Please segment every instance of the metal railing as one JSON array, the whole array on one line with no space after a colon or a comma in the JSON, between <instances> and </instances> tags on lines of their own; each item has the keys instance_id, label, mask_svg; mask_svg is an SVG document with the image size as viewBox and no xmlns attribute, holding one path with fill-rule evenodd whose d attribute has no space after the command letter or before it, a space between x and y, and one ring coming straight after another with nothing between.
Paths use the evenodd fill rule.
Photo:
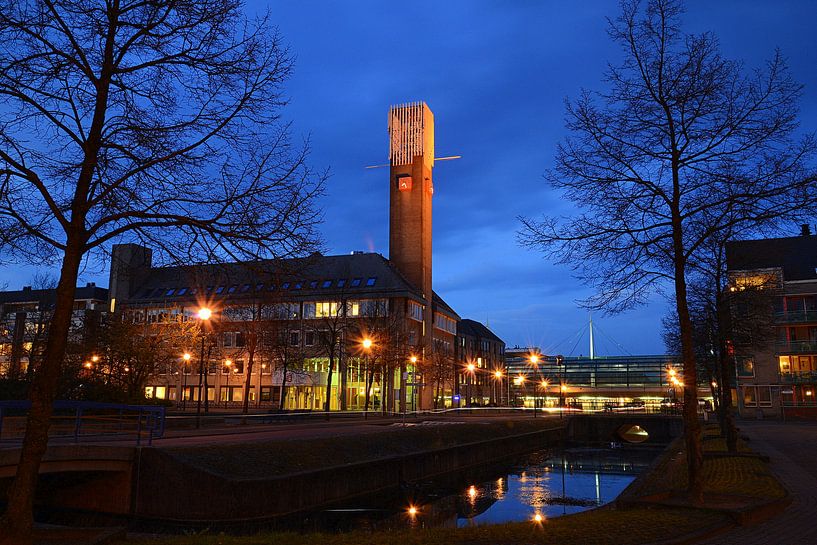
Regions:
<instances>
[{"instance_id":1,"label":"metal railing","mask_svg":"<svg viewBox=\"0 0 817 545\"><path fill-rule=\"evenodd\" d=\"M776 343L777 352L782 353L817 353L817 341L781 341Z\"/></svg>"},{"instance_id":2,"label":"metal railing","mask_svg":"<svg viewBox=\"0 0 817 545\"><path fill-rule=\"evenodd\" d=\"M789 384L817 383L817 372L813 371L805 371L801 372L780 373L781 382Z\"/></svg>"},{"instance_id":3,"label":"metal railing","mask_svg":"<svg viewBox=\"0 0 817 545\"><path fill-rule=\"evenodd\" d=\"M779 323L794 323L817 322L817 310L792 310L788 311L783 311L775 313L775 321Z\"/></svg>"},{"instance_id":4,"label":"metal railing","mask_svg":"<svg viewBox=\"0 0 817 545\"><path fill-rule=\"evenodd\" d=\"M144 438L150 446L153 439L162 437L165 430L165 407L107 403L84 401L59 400L54 402L49 437L57 439L71 439L75 442L97 439L105 440L134 438L137 446L141 445ZM13 442L21 440L25 431L26 414L32 403L27 400L0 401L0 441Z\"/></svg>"}]
</instances>

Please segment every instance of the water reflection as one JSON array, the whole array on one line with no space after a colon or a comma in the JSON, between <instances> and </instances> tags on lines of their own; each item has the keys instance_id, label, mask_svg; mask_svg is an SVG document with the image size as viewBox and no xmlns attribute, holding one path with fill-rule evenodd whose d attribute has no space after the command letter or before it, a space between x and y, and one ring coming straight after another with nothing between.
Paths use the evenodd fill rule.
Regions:
<instances>
[{"instance_id":1,"label":"water reflection","mask_svg":"<svg viewBox=\"0 0 817 545\"><path fill-rule=\"evenodd\" d=\"M329 528L338 530L359 528L384 529L403 527L457 527L518 521L530 521L538 524L547 519L578 512L604 504L616 498L620 493L653 458L654 452L596 450L583 449L560 452L540 452L507 466L472 476L458 486L449 482L429 482L413 488L400 498L369 500L351 519L338 516L341 510L326 511L313 519L317 526L327 530L325 515L334 514Z\"/></svg>"}]
</instances>

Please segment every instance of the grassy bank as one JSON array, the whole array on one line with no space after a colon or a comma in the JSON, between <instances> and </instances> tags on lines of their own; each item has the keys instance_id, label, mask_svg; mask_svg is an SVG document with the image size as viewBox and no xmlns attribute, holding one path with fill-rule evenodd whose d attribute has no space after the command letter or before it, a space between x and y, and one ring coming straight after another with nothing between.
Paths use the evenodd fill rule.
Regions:
<instances>
[{"instance_id":1,"label":"grassy bank","mask_svg":"<svg viewBox=\"0 0 817 545\"><path fill-rule=\"evenodd\" d=\"M467 423L445 422L434 425L400 427L384 426L382 431L356 435L293 440L280 440L207 446L165 448L166 452L186 463L209 472L237 479L265 478L359 462L409 454L537 431L558 426L555 422L542 419L500 421L483 423Z\"/></svg>"}]
</instances>

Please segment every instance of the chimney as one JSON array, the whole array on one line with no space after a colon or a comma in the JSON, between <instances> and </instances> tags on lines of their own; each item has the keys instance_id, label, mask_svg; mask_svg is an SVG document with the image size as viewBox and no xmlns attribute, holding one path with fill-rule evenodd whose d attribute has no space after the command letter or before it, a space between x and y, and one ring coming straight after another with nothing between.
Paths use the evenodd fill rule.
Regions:
<instances>
[{"instance_id":1,"label":"chimney","mask_svg":"<svg viewBox=\"0 0 817 545\"><path fill-rule=\"evenodd\" d=\"M811 235L810 226L809 224L802 224L801 227L801 236L809 236Z\"/></svg>"},{"instance_id":2,"label":"chimney","mask_svg":"<svg viewBox=\"0 0 817 545\"><path fill-rule=\"evenodd\" d=\"M24 292L28 292L32 291L32 286L28 285L30 286L23 286L22 291Z\"/></svg>"},{"instance_id":3,"label":"chimney","mask_svg":"<svg viewBox=\"0 0 817 545\"><path fill-rule=\"evenodd\" d=\"M96 286L95 282L88 282L86 285L87 288L92 288L96 287Z\"/></svg>"}]
</instances>

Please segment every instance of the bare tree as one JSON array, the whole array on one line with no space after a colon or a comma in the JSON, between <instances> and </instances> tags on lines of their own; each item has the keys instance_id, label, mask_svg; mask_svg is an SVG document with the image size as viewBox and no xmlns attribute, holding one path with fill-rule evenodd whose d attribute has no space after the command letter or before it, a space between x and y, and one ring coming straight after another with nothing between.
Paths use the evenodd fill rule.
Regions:
<instances>
[{"instance_id":1,"label":"bare tree","mask_svg":"<svg viewBox=\"0 0 817 545\"><path fill-rule=\"evenodd\" d=\"M683 9L679 0L649 0L644 8L637 0L622 1L622 15L608 24L611 38L623 48L623 64L608 67L605 92L583 92L580 98L567 106L567 127L572 133L558 149L555 171L549 175L551 183L582 210L571 219L524 220L522 243L545 250L576 270L580 278L598 287L598 294L585 304L617 312L645 302L651 293L669 288L677 316L684 373L684 419L690 499L702 501L700 426L697 417L697 374L692 326L688 302L688 276L695 268L700 247L714 236L739 226L743 229L760 220L784 216L794 203L808 201L813 183L803 173L804 161L815 147L809 138L797 144L792 139L801 87L791 79L779 52L762 69L745 77L741 64L721 58L713 34L685 35L678 26Z\"/></svg>"},{"instance_id":2,"label":"bare tree","mask_svg":"<svg viewBox=\"0 0 817 545\"><path fill-rule=\"evenodd\" d=\"M286 319L285 312L278 311L278 307L273 306L269 310L269 314L261 324L261 342L259 346L262 356L272 364L271 372L281 374L281 380L279 402L279 410L283 410L285 406L287 390L287 381L290 374L294 371L300 371L303 365L305 355L300 342L293 343L291 337L293 322Z\"/></svg>"},{"instance_id":3,"label":"bare tree","mask_svg":"<svg viewBox=\"0 0 817 545\"><path fill-rule=\"evenodd\" d=\"M314 321L305 327L311 328L314 332L319 352L328 358L328 364L324 405L324 411L330 411L332 382L336 364L342 360L342 353L344 349L347 329L347 307L349 300L343 291L327 300L316 303L316 315ZM344 398L346 393L340 390L339 397Z\"/></svg>"},{"instance_id":4,"label":"bare tree","mask_svg":"<svg viewBox=\"0 0 817 545\"><path fill-rule=\"evenodd\" d=\"M197 323L178 320L164 320L155 324L135 323L128 314L110 316L99 332L96 350L100 362L92 366L102 375L104 380L121 389L129 401L138 401L144 399L146 385L150 377L160 373L174 374L180 367L171 363L179 361L187 346L195 346L200 338L200 329Z\"/></svg>"},{"instance_id":5,"label":"bare tree","mask_svg":"<svg viewBox=\"0 0 817 545\"><path fill-rule=\"evenodd\" d=\"M440 408L440 403L443 399L445 388L447 384L452 384L456 377L456 359L453 350L446 350L441 343L437 343L430 362L427 366L425 372L429 378L434 388L434 409Z\"/></svg>"},{"instance_id":6,"label":"bare tree","mask_svg":"<svg viewBox=\"0 0 817 545\"><path fill-rule=\"evenodd\" d=\"M286 125L280 122L281 86L291 71L291 58L266 18L246 21L240 0L203 0L195 2L116 0L68 0L56 4L48 0L0 0L0 149L0 258L61 264L56 302L42 365L35 376L23 448L0 533L3 542L30 542L32 501L41 457L45 451L52 404L68 335L74 292L81 262L90 255L102 253L110 243L129 239L149 242L165 256L196 263L217 257L242 258L299 253L314 246L314 226L320 217L312 202L322 188L322 176L314 176L306 164L306 147L292 147Z\"/></svg>"}]
</instances>

